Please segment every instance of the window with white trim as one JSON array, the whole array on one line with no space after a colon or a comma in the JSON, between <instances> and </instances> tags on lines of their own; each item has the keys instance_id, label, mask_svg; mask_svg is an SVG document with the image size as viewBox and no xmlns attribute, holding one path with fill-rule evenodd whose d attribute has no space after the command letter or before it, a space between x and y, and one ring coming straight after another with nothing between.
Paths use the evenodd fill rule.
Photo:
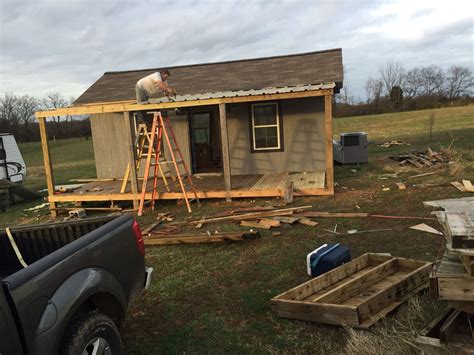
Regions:
<instances>
[{"instance_id":1,"label":"window with white trim","mask_svg":"<svg viewBox=\"0 0 474 355\"><path fill-rule=\"evenodd\" d=\"M252 136L253 140L252 145L254 151L276 150L280 150L282 146L280 130L280 120L278 106L278 102L273 102L271 103L264 103L252 104L251 107Z\"/></svg>"}]
</instances>

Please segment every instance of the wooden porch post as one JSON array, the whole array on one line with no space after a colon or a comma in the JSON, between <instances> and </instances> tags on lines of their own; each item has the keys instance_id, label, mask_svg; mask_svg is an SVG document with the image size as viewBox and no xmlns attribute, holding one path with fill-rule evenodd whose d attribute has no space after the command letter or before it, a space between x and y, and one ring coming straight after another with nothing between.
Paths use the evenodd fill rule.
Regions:
<instances>
[{"instance_id":1,"label":"wooden porch post","mask_svg":"<svg viewBox=\"0 0 474 355\"><path fill-rule=\"evenodd\" d=\"M333 157L333 128L332 105L332 94L328 94L324 96L325 102L324 108L325 110L325 124L326 146L326 188L333 192L334 190L334 180Z\"/></svg>"},{"instance_id":2,"label":"wooden porch post","mask_svg":"<svg viewBox=\"0 0 474 355\"><path fill-rule=\"evenodd\" d=\"M222 149L223 171L224 179L226 195L226 201L230 202L231 199L229 194L231 190L231 181L230 160L229 151L228 136L226 114L226 104L219 104L219 116L220 120L221 140Z\"/></svg>"},{"instance_id":3,"label":"wooden porch post","mask_svg":"<svg viewBox=\"0 0 474 355\"><path fill-rule=\"evenodd\" d=\"M51 160L49 148L48 138L46 128L46 117L38 117L39 126L41 139L41 145L43 154L44 162L44 166L46 178L48 194L48 201L50 196L54 196L55 188L54 178L53 173ZM50 202L50 206L49 207L52 218L57 216L56 206L56 202Z\"/></svg>"},{"instance_id":4,"label":"wooden porch post","mask_svg":"<svg viewBox=\"0 0 474 355\"><path fill-rule=\"evenodd\" d=\"M127 144L128 158L128 163L130 167L130 171L131 191L135 196L138 192L138 183L137 172L135 168L136 154L135 143L135 131L132 118L133 117L130 112L125 111L123 112L124 118L125 130L127 139L126 144ZM133 199L133 208L138 210L139 204L139 200Z\"/></svg>"}]
</instances>

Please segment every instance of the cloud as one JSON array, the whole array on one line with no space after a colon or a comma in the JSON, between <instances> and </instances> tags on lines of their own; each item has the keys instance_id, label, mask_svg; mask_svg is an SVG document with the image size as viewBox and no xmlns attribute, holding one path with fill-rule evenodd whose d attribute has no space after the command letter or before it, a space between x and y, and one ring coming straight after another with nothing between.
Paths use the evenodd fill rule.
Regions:
<instances>
[{"instance_id":1,"label":"cloud","mask_svg":"<svg viewBox=\"0 0 474 355\"><path fill-rule=\"evenodd\" d=\"M54 0L1 0L0 5L1 21L0 28L0 93L9 92L42 96L51 91L60 91L66 96L78 96L106 71L135 69L304 52L339 47L343 48L344 62L354 96L363 96L363 85L368 76L375 76L379 65L390 59L397 59L406 66L434 64L446 67L453 64L473 66L473 28L469 2L411 1L382 2L290 0L269 1L205 0L152 1L72 0L68 1Z\"/></svg>"}]
</instances>

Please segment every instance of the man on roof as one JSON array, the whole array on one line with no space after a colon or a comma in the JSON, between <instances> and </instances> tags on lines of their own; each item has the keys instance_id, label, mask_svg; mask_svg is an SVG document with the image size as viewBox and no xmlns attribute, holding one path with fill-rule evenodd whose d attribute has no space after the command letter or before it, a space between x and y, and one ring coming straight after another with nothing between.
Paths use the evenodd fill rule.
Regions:
<instances>
[{"instance_id":1,"label":"man on roof","mask_svg":"<svg viewBox=\"0 0 474 355\"><path fill-rule=\"evenodd\" d=\"M176 90L168 86L167 80L170 76L169 70L161 70L161 71L153 73L143 78L138 81L135 88L136 92L137 104L143 104L147 102L149 98L154 97L159 97L163 92L168 98L176 95Z\"/></svg>"}]
</instances>

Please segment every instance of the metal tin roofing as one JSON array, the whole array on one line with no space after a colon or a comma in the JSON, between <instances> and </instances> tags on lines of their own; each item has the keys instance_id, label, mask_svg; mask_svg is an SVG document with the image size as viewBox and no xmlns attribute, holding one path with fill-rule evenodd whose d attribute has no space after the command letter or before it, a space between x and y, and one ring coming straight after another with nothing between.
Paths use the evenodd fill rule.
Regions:
<instances>
[{"instance_id":1,"label":"metal tin roofing","mask_svg":"<svg viewBox=\"0 0 474 355\"><path fill-rule=\"evenodd\" d=\"M172 99L173 102L177 102L212 99L237 97L248 96L265 95L286 93L310 91L315 90L332 89L336 87L336 83L322 83L320 84L303 85L280 87L273 87L260 89L244 90L228 91L203 93L184 95L178 95ZM149 103L156 103L171 102L167 97L157 98L149 99Z\"/></svg>"}]
</instances>

